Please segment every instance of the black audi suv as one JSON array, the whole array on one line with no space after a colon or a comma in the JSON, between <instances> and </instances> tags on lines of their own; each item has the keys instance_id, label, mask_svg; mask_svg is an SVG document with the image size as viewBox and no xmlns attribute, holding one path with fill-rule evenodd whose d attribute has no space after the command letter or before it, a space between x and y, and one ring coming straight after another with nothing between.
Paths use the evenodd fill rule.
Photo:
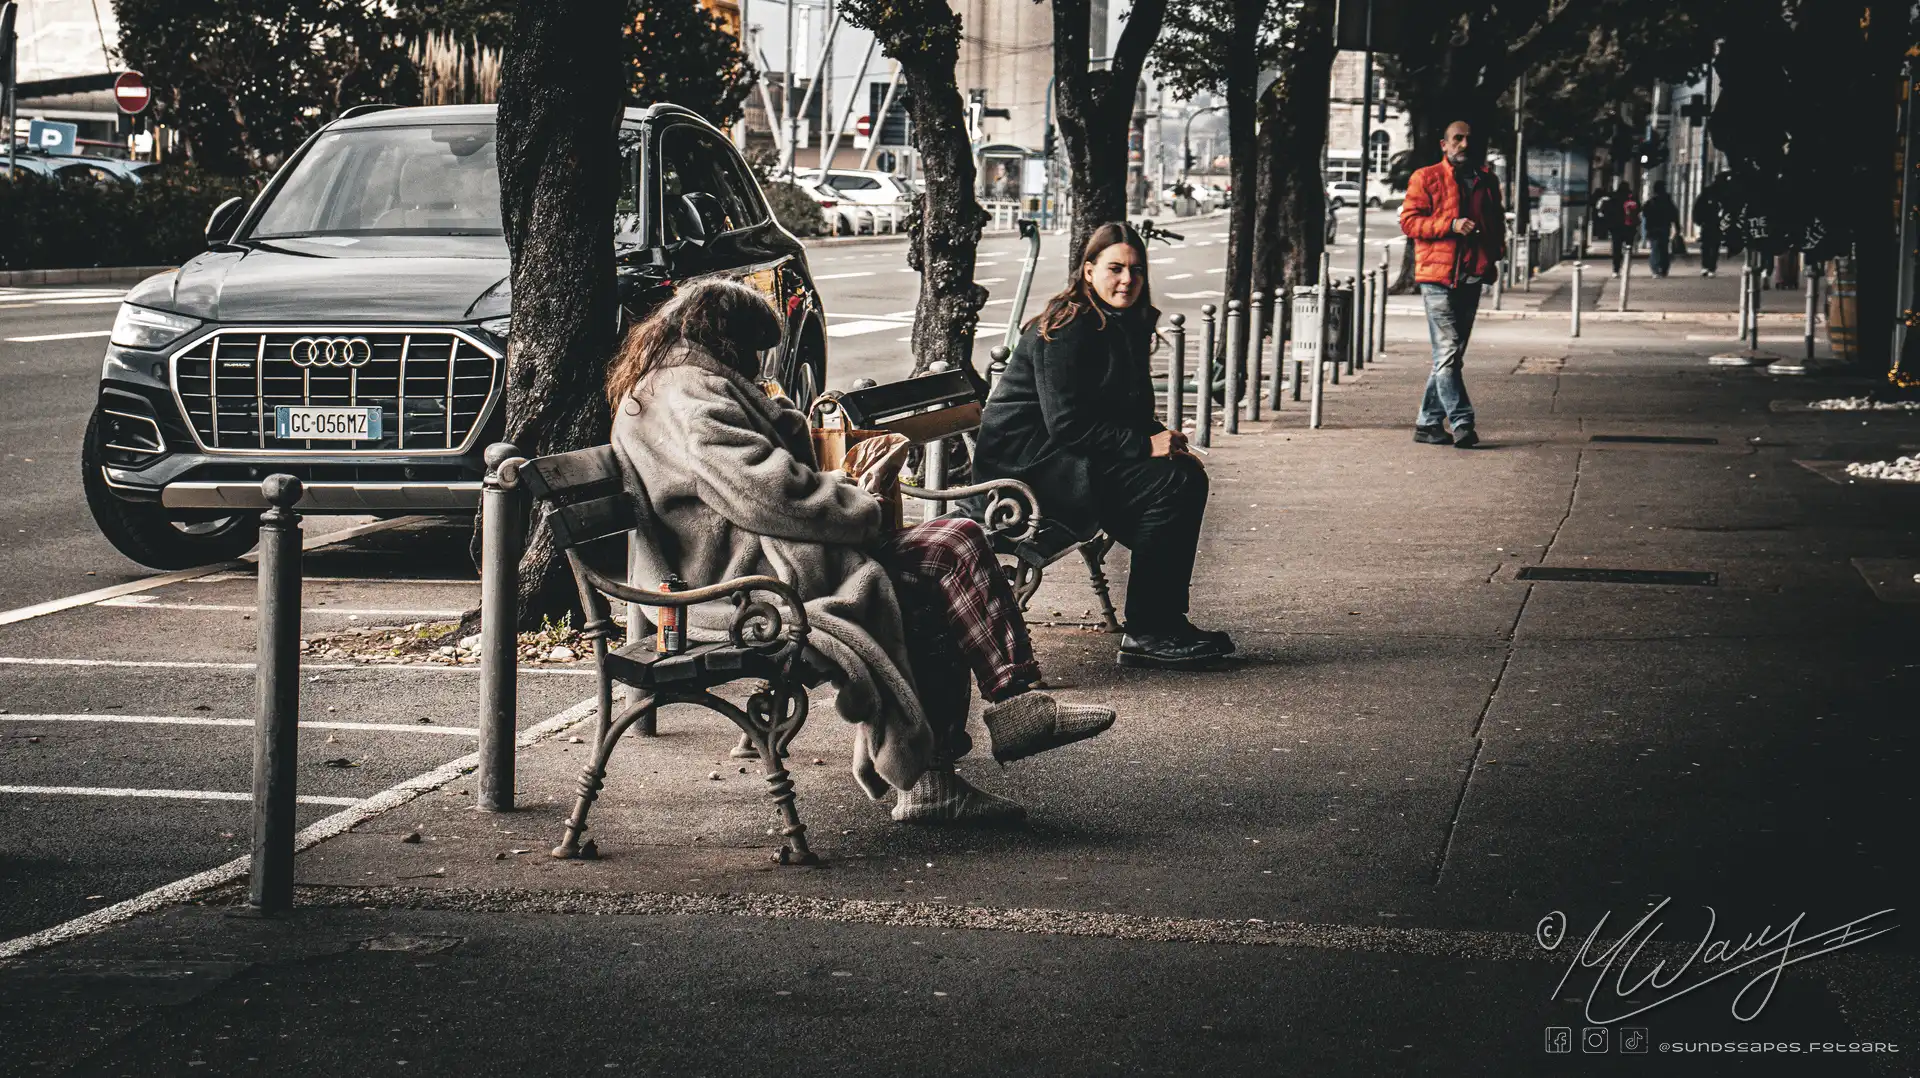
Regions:
<instances>
[{"instance_id":1,"label":"black audi suv","mask_svg":"<svg viewBox=\"0 0 1920 1078\"><path fill-rule=\"evenodd\" d=\"M502 231L492 106L354 109L310 138L249 205L237 198L214 210L207 227L209 249L177 270L147 279L129 292L115 322L81 459L86 498L102 533L127 557L156 568L181 568L235 558L256 542L262 478L281 471L303 479L305 512L384 515L464 513L477 507L486 445L498 438L511 311L508 254ZM776 222L751 171L724 135L687 109L664 104L625 112L621 127L621 191L613 220L622 324L642 317L685 280L723 274L761 289L784 319L784 342L764 357L764 372L804 403L825 384L824 315L799 242Z\"/></svg>"}]
</instances>

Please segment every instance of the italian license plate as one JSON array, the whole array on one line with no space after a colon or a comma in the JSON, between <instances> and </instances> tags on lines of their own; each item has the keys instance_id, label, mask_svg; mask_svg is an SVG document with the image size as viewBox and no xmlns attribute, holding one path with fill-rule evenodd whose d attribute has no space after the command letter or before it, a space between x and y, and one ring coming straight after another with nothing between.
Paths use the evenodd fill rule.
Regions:
<instances>
[{"instance_id":1,"label":"italian license plate","mask_svg":"<svg viewBox=\"0 0 1920 1078\"><path fill-rule=\"evenodd\" d=\"M382 409L375 407L302 406L277 406L275 411L276 437L282 439L301 439L354 441L382 439Z\"/></svg>"}]
</instances>

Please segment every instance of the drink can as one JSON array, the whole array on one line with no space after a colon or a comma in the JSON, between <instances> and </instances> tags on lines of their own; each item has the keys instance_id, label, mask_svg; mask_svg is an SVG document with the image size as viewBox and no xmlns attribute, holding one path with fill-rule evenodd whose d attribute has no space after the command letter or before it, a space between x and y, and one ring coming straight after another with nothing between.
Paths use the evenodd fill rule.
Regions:
<instances>
[{"instance_id":1,"label":"drink can","mask_svg":"<svg viewBox=\"0 0 1920 1078\"><path fill-rule=\"evenodd\" d=\"M664 607L658 609L656 641L656 652L662 655L677 654L685 650L686 643L685 624L687 613L686 608ZM660 589L664 594L687 590L686 582L676 575L669 575L662 583Z\"/></svg>"}]
</instances>

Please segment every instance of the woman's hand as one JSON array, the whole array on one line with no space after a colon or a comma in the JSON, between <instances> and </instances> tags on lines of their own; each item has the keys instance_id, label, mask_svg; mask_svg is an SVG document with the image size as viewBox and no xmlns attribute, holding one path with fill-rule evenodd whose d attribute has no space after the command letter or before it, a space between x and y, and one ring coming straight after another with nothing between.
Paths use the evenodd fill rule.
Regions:
<instances>
[{"instance_id":1,"label":"woman's hand","mask_svg":"<svg viewBox=\"0 0 1920 1078\"><path fill-rule=\"evenodd\" d=\"M1182 431L1163 430L1151 436L1150 443L1151 449L1150 456L1157 458L1170 457L1178 453L1185 453L1189 441Z\"/></svg>"}]
</instances>

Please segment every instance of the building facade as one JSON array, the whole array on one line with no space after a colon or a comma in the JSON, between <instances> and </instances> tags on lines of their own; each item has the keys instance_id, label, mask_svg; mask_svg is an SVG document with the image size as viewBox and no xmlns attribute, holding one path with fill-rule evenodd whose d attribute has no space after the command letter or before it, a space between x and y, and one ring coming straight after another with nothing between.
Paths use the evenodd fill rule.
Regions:
<instances>
[{"instance_id":1,"label":"building facade","mask_svg":"<svg viewBox=\"0 0 1920 1078\"><path fill-rule=\"evenodd\" d=\"M1410 126L1405 112L1386 94L1386 81L1376 65L1373 75L1372 116L1363 124L1365 53L1345 50L1336 53L1331 74L1329 96L1329 121L1326 166L1326 181L1360 181L1364 152L1369 180L1368 199L1398 194L1388 189L1384 179L1394 156L1408 149ZM1370 128L1363 148L1363 126Z\"/></svg>"}]
</instances>

